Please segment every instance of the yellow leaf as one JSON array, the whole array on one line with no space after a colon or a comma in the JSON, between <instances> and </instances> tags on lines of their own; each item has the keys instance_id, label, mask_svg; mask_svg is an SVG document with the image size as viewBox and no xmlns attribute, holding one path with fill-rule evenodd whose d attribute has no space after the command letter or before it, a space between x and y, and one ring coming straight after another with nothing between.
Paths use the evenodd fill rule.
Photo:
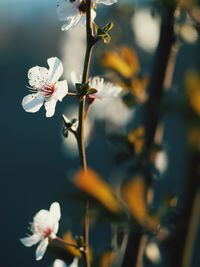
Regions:
<instances>
[{"instance_id":1,"label":"yellow leaf","mask_svg":"<svg viewBox=\"0 0 200 267\"><path fill-rule=\"evenodd\" d=\"M148 211L146 196L146 187L143 179L139 176L137 176L132 180L126 183L122 188L122 197L128 209L137 222L142 225L152 230L155 230L158 224L158 219L149 216Z\"/></svg>"},{"instance_id":2,"label":"yellow leaf","mask_svg":"<svg viewBox=\"0 0 200 267\"><path fill-rule=\"evenodd\" d=\"M136 54L134 50L124 46L125 47L121 47L114 51L110 51L104 54L104 56L102 58L102 65L105 67L110 68L116 71L121 75L126 78L130 78L137 74L139 71L140 67L138 59Z\"/></svg>"},{"instance_id":3,"label":"yellow leaf","mask_svg":"<svg viewBox=\"0 0 200 267\"><path fill-rule=\"evenodd\" d=\"M121 210L121 206L112 189L104 180L92 170L88 169L87 171L82 170L76 175L75 179L75 183L77 187L86 193L90 195L96 199L102 204L109 210L114 213L119 213Z\"/></svg>"},{"instance_id":4,"label":"yellow leaf","mask_svg":"<svg viewBox=\"0 0 200 267\"><path fill-rule=\"evenodd\" d=\"M133 96L135 96L138 103L144 103L146 101L147 97L147 93L146 91L149 80L149 78L147 77L143 77L141 78L132 78L131 81L131 88L128 89L135 95Z\"/></svg>"},{"instance_id":5,"label":"yellow leaf","mask_svg":"<svg viewBox=\"0 0 200 267\"><path fill-rule=\"evenodd\" d=\"M144 145L144 127L139 127L136 129L131 131L128 135L128 141L135 146L134 147L134 148L136 155L140 154L142 152Z\"/></svg>"},{"instance_id":6,"label":"yellow leaf","mask_svg":"<svg viewBox=\"0 0 200 267\"><path fill-rule=\"evenodd\" d=\"M100 265L98 266L103 267L111 267L112 262L116 255L114 252L108 251L104 253L103 252L103 256L102 254L100 261Z\"/></svg>"},{"instance_id":7,"label":"yellow leaf","mask_svg":"<svg viewBox=\"0 0 200 267\"><path fill-rule=\"evenodd\" d=\"M75 257L77 257L81 258L82 255L79 249L69 245L67 245L65 246L67 251L72 255ZM64 241L69 242L67 243L77 244L77 243L74 239L71 232L69 230L63 237Z\"/></svg>"},{"instance_id":8,"label":"yellow leaf","mask_svg":"<svg viewBox=\"0 0 200 267\"><path fill-rule=\"evenodd\" d=\"M185 82L186 86L186 94L188 97L189 103L191 107L198 116L200 116L200 76L198 73L194 72L190 71L192 72L187 73Z\"/></svg>"}]
</instances>

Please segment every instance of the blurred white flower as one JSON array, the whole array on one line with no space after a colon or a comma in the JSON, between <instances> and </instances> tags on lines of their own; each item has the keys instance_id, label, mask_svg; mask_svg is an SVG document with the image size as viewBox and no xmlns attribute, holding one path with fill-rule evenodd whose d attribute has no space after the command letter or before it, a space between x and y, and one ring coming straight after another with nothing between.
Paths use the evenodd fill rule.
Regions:
<instances>
[{"instance_id":1,"label":"blurred white flower","mask_svg":"<svg viewBox=\"0 0 200 267\"><path fill-rule=\"evenodd\" d=\"M58 100L62 101L63 97L68 93L68 86L66 80L58 81L61 76L63 72L63 66L60 60L56 57L52 57L47 60L49 67L49 71L47 68L43 67L36 66L30 69L28 72L29 83L31 87L28 87L32 93L24 97L22 101L22 105L25 111L33 113L39 111L43 104L43 102L46 110L46 117L50 117L54 115L55 111L55 107Z\"/></svg>"},{"instance_id":2,"label":"blurred white flower","mask_svg":"<svg viewBox=\"0 0 200 267\"><path fill-rule=\"evenodd\" d=\"M168 166L168 158L167 153L163 150L158 152L157 152L155 160L155 166L159 171L162 175L165 172Z\"/></svg>"},{"instance_id":3,"label":"blurred white flower","mask_svg":"<svg viewBox=\"0 0 200 267\"><path fill-rule=\"evenodd\" d=\"M30 247L38 243L40 243L39 244L36 250L36 260L41 260L47 248L49 242L49 238L55 239L58 230L60 217L61 217L60 208L60 206L58 202L53 202L55 203L52 203L49 210L45 210L43 209L38 212L34 217L31 226L32 235L24 238L19 239L26 247Z\"/></svg>"},{"instance_id":4,"label":"blurred white flower","mask_svg":"<svg viewBox=\"0 0 200 267\"><path fill-rule=\"evenodd\" d=\"M106 120L108 123L106 125L108 131L110 132L114 131L118 128L120 127L124 127L133 117L135 113L135 109L131 109L126 106L122 101L120 98L105 98L104 101L96 101L94 106L93 104L90 110L90 115L95 117L96 119L101 120Z\"/></svg>"},{"instance_id":5,"label":"blurred white flower","mask_svg":"<svg viewBox=\"0 0 200 267\"><path fill-rule=\"evenodd\" d=\"M198 33L196 29L193 25L189 24L185 24L181 25L179 29L180 35L183 40L184 41L190 44L191 44L195 43L198 39Z\"/></svg>"},{"instance_id":6,"label":"blurred white flower","mask_svg":"<svg viewBox=\"0 0 200 267\"><path fill-rule=\"evenodd\" d=\"M96 99L103 99L109 97L107 98L113 97L117 97L122 90L123 89L119 86L112 84L114 83L109 82L105 82L104 79L97 76L89 79L89 83L90 87L95 89L98 91L95 93L88 96L91 98Z\"/></svg>"},{"instance_id":7,"label":"blurred white flower","mask_svg":"<svg viewBox=\"0 0 200 267\"><path fill-rule=\"evenodd\" d=\"M70 265L68 265L63 261L59 259L56 259L54 262L53 267L78 267L78 259L76 256L73 261Z\"/></svg>"},{"instance_id":8,"label":"blurred white flower","mask_svg":"<svg viewBox=\"0 0 200 267\"><path fill-rule=\"evenodd\" d=\"M161 261L161 257L160 250L157 244L158 243L152 242L151 242L147 244L145 251L146 256L152 263L156 264L160 262Z\"/></svg>"},{"instance_id":9,"label":"blurred white flower","mask_svg":"<svg viewBox=\"0 0 200 267\"><path fill-rule=\"evenodd\" d=\"M151 13L150 9L144 8L146 9L142 9L136 10L136 11L131 21L131 23L134 33L136 42L141 48L147 52L152 53L156 48L158 44L160 32L160 17L158 16L152 16Z\"/></svg>"},{"instance_id":10,"label":"blurred white flower","mask_svg":"<svg viewBox=\"0 0 200 267\"><path fill-rule=\"evenodd\" d=\"M68 31L63 35L62 36L61 46L62 56L62 60L65 72L63 73L64 77L66 77L67 81L71 81L71 72L74 71L79 74L83 73L82 72L82 68L84 63L84 55L83 51L85 51L86 47L86 42L85 29L82 27L77 27L72 31Z\"/></svg>"},{"instance_id":11,"label":"blurred white flower","mask_svg":"<svg viewBox=\"0 0 200 267\"><path fill-rule=\"evenodd\" d=\"M78 154L78 150L77 143L76 139L73 134L69 133L67 138L62 135L63 145L62 149L64 153L66 153L69 157L69 153L72 156L77 156ZM86 147L87 147L90 137L93 127L93 122L89 116L87 116L85 120L85 128L84 135L85 143ZM68 106L64 111L64 114L70 115L70 119L77 118L78 114L78 107L74 105L70 105L72 106Z\"/></svg>"},{"instance_id":12,"label":"blurred white flower","mask_svg":"<svg viewBox=\"0 0 200 267\"><path fill-rule=\"evenodd\" d=\"M65 23L61 28L62 31L66 31L76 26L81 25L85 25L86 21L86 1L84 0L65 0L63 4L59 5L57 9L58 16L60 21L65 21ZM95 19L96 15L95 9L97 4L100 4L111 5L117 2L117 0L95 0L91 1L91 11L92 21Z\"/></svg>"},{"instance_id":13,"label":"blurred white flower","mask_svg":"<svg viewBox=\"0 0 200 267\"><path fill-rule=\"evenodd\" d=\"M96 77L90 78L89 81L89 86L92 88L97 90L97 92L93 94L90 94L88 97L92 99L101 99L108 98L117 97L122 90L123 89L119 86L112 84L114 83L109 82L105 82L104 79L97 76ZM74 85L74 87L76 83L81 83L81 77L78 79L74 71L71 74L71 78L72 82Z\"/></svg>"},{"instance_id":14,"label":"blurred white flower","mask_svg":"<svg viewBox=\"0 0 200 267\"><path fill-rule=\"evenodd\" d=\"M112 123L113 124L109 126L122 126L126 125L129 120L133 117L135 110L131 110L123 103L121 99L117 97L121 91L121 87L117 86L110 82L105 82L103 78L98 77L94 77L89 79L89 83L90 87L96 89L97 91L96 93L89 95L90 100L93 101L96 99L104 100L102 101L95 101L95 105L92 105L91 109L90 110L90 115L96 118L97 119L101 120L105 119ZM81 75L78 79L74 71L71 74L71 80L74 85L77 83L81 83ZM109 127L110 129L108 130L112 130L113 127Z\"/></svg>"}]
</instances>

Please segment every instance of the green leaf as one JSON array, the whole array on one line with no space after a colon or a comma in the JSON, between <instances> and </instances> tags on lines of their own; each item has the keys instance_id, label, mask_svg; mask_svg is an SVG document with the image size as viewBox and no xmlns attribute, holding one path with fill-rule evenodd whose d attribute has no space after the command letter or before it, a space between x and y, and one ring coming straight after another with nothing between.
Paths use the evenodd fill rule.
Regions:
<instances>
[{"instance_id":1,"label":"green leaf","mask_svg":"<svg viewBox=\"0 0 200 267\"><path fill-rule=\"evenodd\" d=\"M103 31L107 33L108 32L113 28L114 24L115 23L111 22L107 24L103 29Z\"/></svg>"},{"instance_id":2,"label":"green leaf","mask_svg":"<svg viewBox=\"0 0 200 267\"><path fill-rule=\"evenodd\" d=\"M96 93L98 91L94 88L89 88L86 93L86 95L88 95Z\"/></svg>"}]
</instances>

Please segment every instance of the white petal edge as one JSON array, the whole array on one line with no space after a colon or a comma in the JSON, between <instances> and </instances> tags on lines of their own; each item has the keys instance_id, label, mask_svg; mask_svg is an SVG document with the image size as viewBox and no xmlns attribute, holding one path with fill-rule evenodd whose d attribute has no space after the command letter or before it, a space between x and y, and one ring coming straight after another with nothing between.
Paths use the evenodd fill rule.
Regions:
<instances>
[{"instance_id":1,"label":"white petal edge","mask_svg":"<svg viewBox=\"0 0 200 267\"><path fill-rule=\"evenodd\" d=\"M67 19L65 24L63 25L62 25L61 29L62 31L66 31L69 30L69 29L74 27L77 26L80 21L82 17L78 12L75 16L70 17Z\"/></svg>"},{"instance_id":2,"label":"white petal edge","mask_svg":"<svg viewBox=\"0 0 200 267\"><path fill-rule=\"evenodd\" d=\"M39 93L32 93L34 94L30 94L24 97L22 101L22 105L23 109L27 112L34 113L38 111L39 111L39 110L43 104L44 102L44 96L43 96Z\"/></svg>"},{"instance_id":3,"label":"white petal edge","mask_svg":"<svg viewBox=\"0 0 200 267\"><path fill-rule=\"evenodd\" d=\"M63 73L63 66L61 60L56 57L52 57L47 60L47 64L48 62L49 68L48 79L51 84L53 84L58 81L61 76Z\"/></svg>"},{"instance_id":4,"label":"white petal edge","mask_svg":"<svg viewBox=\"0 0 200 267\"><path fill-rule=\"evenodd\" d=\"M29 84L35 88L42 88L43 86L46 82L48 78L48 69L44 67L36 66L29 69L28 74Z\"/></svg>"},{"instance_id":5,"label":"white petal edge","mask_svg":"<svg viewBox=\"0 0 200 267\"><path fill-rule=\"evenodd\" d=\"M65 80L61 81L59 81L56 83L54 95L56 99L57 98L60 101L62 101L63 97L67 95L68 91L68 88L67 81Z\"/></svg>"},{"instance_id":6,"label":"white petal edge","mask_svg":"<svg viewBox=\"0 0 200 267\"><path fill-rule=\"evenodd\" d=\"M117 0L93 0L94 3L99 4L111 5L118 2L117 1Z\"/></svg>"},{"instance_id":7,"label":"white petal edge","mask_svg":"<svg viewBox=\"0 0 200 267\"><path fill-rule=\"evenodd\" d=\"M53 202L51 205L49 210L51 215L52 215L54 221L57 222L60 220L61 215L60 206L58 202Z\"/></svg>"},{"instance_id":8,"label":"white petal edge","mask_svg":"<svg viewBox=\"0 0 200 267\"><path fill-rule=\"evenodd\" d=\"M44 105L46 110L46 117L51 117L53 116L55 112L55 108L57 101L58 100L53 97L50 98L50 99L46 101Z\"/></svg>"},{"instance_id":9,"label":"white petal edge","mask_svg":"<svg viewBox=\"0 0 200 267\"><path fill-rule=\"evenodd\" d=\"M36 250L36 260L38 261L42 259L45 252L46 252L48 244L48 238L46 238L42 240L39 244Z\"/></svg>"},{"instance_id":10,"label":"white petal edge","mask_svg":"<svg viewBox=\"0 0 200 267\"><path fill-rule=\"evenodd\" d=\"M75 257L73 261L70 265L69 267L78 267L78 263L79 259L78 257Z\"/></svg>"},{"instance_id":11,"label":"white petal edge","mask_svg":"<svg viewBox=\"0 0 200 267\"><path fill-rule=\"evenodd\" d=\"M57 11L58 17L60 21L65 21L69 19L69 17L76 16L78 12L78 10L75 2L71 3L70 1L65 1L64 3L58 6Z\"/></svg>"},{"instance_id":12,"label":"white petal edge","mask_svg":"<svg viewBox=\"0 0 200 267\"><path fill-rule=\"evenodd\" d=\"M24 246L29 247L30 247L36 244L41 240L41 236L37 234L33 234L33 235L23 238L20 239L20 240Z\"/></svg>"},{"instance_id":13,"label":"white petal edge","mask_svg":"<svg viewBox=\"0 0 200 267\"><path fill-rule=\"evenodd\" d=\"M72 71L70 74L71 78L71 81L74 86L75 86L76 83L81 83L82 76L80 74L79 80L78 78L75 72L76 71Z\"/></svg>"},{"instance_id":14,"label":"white petal edge","mask_svg":"<svg viewBox=\"0 0 200 267\"><path fill-rule=\"evenodd\" d=\"M66 263L63 261L59 259L56 259L53 264L53 267L67 267Z\"/></svg>"}]
</instances>

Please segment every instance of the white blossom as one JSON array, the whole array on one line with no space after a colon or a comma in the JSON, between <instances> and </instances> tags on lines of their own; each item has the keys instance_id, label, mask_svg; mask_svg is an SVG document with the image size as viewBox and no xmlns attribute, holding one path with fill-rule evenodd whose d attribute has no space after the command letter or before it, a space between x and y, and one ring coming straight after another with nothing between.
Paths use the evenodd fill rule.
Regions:
<instances>
[{"instance_id":1,"label":"white blossom","mask_svg":"<svg viewBox=\"0 0 200 267\"><path fill-rule=\"evenodd\" d=\"M72 263L68 265L63 261L59 259L56 259L54 262L53 267L78 267L78 259L79 258L75 257Z\"/></svg>"},{"instance_id":2,"label":"white blossom","mask_svg":"<svg viewBox=\"0 0 200 267\"><path fill-rule=\"evenodd\" d=\"M30 247L38 243L39 243L36 250L36 260L41 260L47 248L49 242L49 238L55 239L58 230L60 217L61 217L60 208L60 206L58 202L53 202L55 203L52 203L49 210L45 210L43 209L41 210L34 216L33 221L31 224L31 229L32 235L28 236L29 237L21 238L20 240L26 247Z\"/></svg>"},{"instance_id":3,"label":"white blossom","mask_svg":"<svg viewBox=\"0 0 200 267\"><path fill-rule=\"evenodd\" d=\"M104 81L104 78L99 78L101 77L97 76L89 79L89 84L90 88L96 89L97 91L96 93L92 94L89 95L89 98L94 99L101 99L113 97L117 97L122 90L123 89L119 86L113 84L113 83ZM71 79L73 84L80 83L81 81L81 77L78 79L76 76L75 72L72 72L71 75Z\"/></svg>"},{"instance_id":4,"label":"white blossom","mask_svg":"<svg viewBox=\"0 0 200 267\"><path fill-rule=\"evenodd\" d=\"M161 22L160 21L160 17L156 15L157 16L152 16L151 11L149 8L142 8L137 10L133 16L131 20L131 24L134 34L135 40L138 46L142 48L145 51L149 53L153 53L158 45L160 33L160 26Z\"/></svg>"},{"instance_id":5,"label":"white blossom","mask_svg":"<svg viewBox=\"0 0 200 267\"><path fill-rule=\"evenodd\" d=\"M58 100L62 101L63 97L68 93L68 86L66 80L58 81L61 76L63 72L63 66L60 60L56 57L52 57L47 60L48 66L49 64L49 69L42 67L36 66L32 68L28 71L28 75L30 87L29 88L32 93L24 97L22 101L22 105L25 111L33 113L39 111L43 104L43 102L46 110L46 117L50 117L54 115L55 111L55 107Z\"/></svg>"},{"instance_id":6,"label":"white blossom","mask_svg":"<svg viewBox=\"0 0 200 267\"><path fill-rule=\"evenodd\" d=\"M86 1L84 0L65 0L63 4L59 5L57 9L58 17L60 21L65 21L65 23L61 28L61 30L65 31L69 30L69 29L79 25L85 25L86 23ZM117 2L117 0L92 0L91 3L91 13L92 21L94 21L96 14L95 9L97 4L100 4L111 5Z\"/></svg>"}]
</instances>

